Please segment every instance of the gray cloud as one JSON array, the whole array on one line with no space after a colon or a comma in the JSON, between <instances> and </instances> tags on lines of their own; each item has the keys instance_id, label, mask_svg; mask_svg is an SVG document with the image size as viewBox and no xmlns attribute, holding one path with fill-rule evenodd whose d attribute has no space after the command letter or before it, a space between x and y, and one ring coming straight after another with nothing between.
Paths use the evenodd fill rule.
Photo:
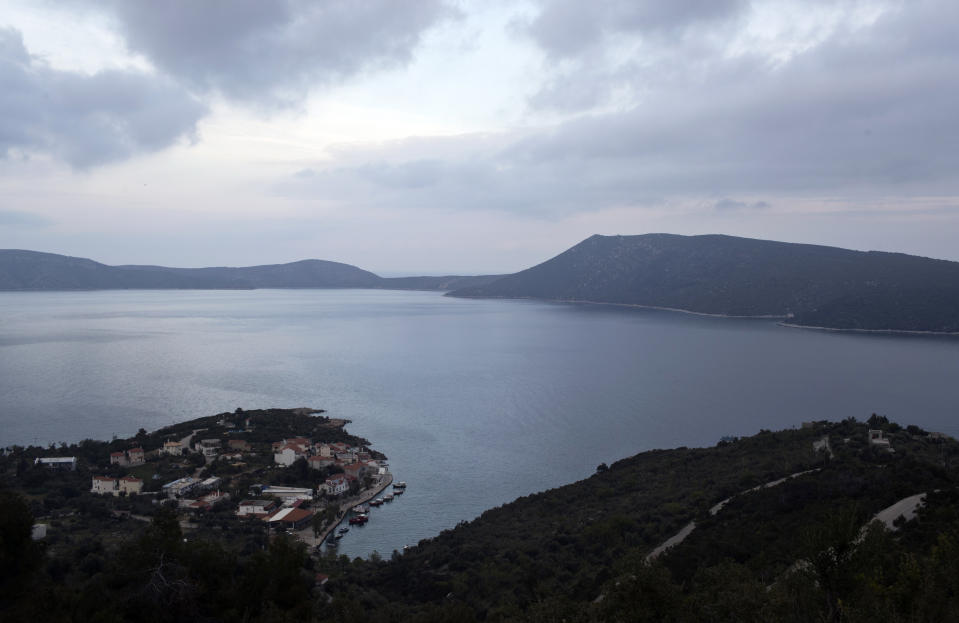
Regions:
<instances>
[{"instance_id":1,"label":"gray cloud","mask_svg":"<svg viewBox=\"0 0 959 623\"><path fill-rule=\"evenodd\" d=\"M759 56L720 57L708 60L708 70L683 77L659 80L632 109L582 116L547 129L530 130L521 136L505 134L491 142L488 136L466 136L433 145L400 144L344 154L336 171L317 168L317 177L307 183L283 187L279 192L305 196L313 195L406 208L493 209L558 217L575 212L627 206L658 205L673 199L764 195L773 203L780 197L838 196L861 199L959 194L959 124L955 123L955 110L959 110L959 82L943 78L959 74L959 40L954 37L952 24L959 23L959 4L927 1L884 14L875 24L856 30L838 30L824 41L775 66ZM712 199L707 205L722 209L764 208L762 203Z\"/></svg>"},{"instance_id":2,"label":"gray cloud","mask_svg":"<svg viewBox=\"0 0 959 623\"><path fill-rule=\"evenodd\" d=\"M779 66L770 66L766 59L753 56L712 59L706 72L692 72L688 79L659 81L634 108L622 112L588 116L515 144L511 157L538 167L563 162L580 162L583 176L614 176L619 186L665 193L819 192L834 191L869 193L959 192L954 172L959 164L959 124L954 123L954 112L959 106L959 83L942 77L959 74L959 44L950 25L959 20L959 6L949 2L925 2L883 15L875 25L853 32L843 31Z\"/></svg>"},{"instance_id":3,"label":"gray cloud","mask_svg":"<svg viewBox=\"0 0 959 623\"><path fill-rule=\"evenodd\" d=\"M197 89L218 91L234 99L267 104L288 104L297 101L312 88L343 79L369 69L407 64L425 29L456 13L440 0L419 0L415 2L327 0L321 2L302 0L216 0L212 1L174 0L162 2L120 0L111 5L129 49L144 54L157 68Z\"/></svg>"},{"instance_id":4,"label":"gray cloud","mask_svg":"<svg viewBox=\"0 0 959 623\"><path fill-rule=\"evenodd\" d=\"M721 211L734 210L761 210L770 208L771 206L768 202L764 201L750 202L739 201L728 198L723 198L714 203L714 209Z\"/></svg>"},{"instance_id":5,"label":"gray cloud","mask_svg":"<svg viewBox=\"0 0 959 623\"><path fill-rule=\"evenodd\" d=\"M583 54L591 47L601 44L606 38L619 34L650 36L676 36L691 28L736 17L750 4L745 0L689 0L666 2L655 0L607 0L603 2L582 2L578 0L544 0L540 13L525 26L526 33L553 58L566 58Z\"/></svg>"},{"instance_id":6,"label":"gray cloud","mask_svg":"<svg viewBox=\"0 0 959 623\"><path fill-rule=\"evenodd\" d=\"M42 216L33 213L15 210L0 210L0 225L14 227L37 228L43 228L48 227L53 224L50 220Z\"/></svg>"},{"instance_id":7,"label":"gray cloud","mask_svg":"<svg viewBox=\"0 0 959 623\"><path fill-rule=\"evenodd\" d=\"M76 167L85 167L128 158L135 154L163 149L183 137L193 137L197 121L206 113L206 108L182 88L165 79L130 71L103 71L91 75L54 70L29 54L18 31L11 29L0 29L0 136L0 156L7 157L14 152L30 153L41 152L50 153Z\"/></svg>"}]
</instances>

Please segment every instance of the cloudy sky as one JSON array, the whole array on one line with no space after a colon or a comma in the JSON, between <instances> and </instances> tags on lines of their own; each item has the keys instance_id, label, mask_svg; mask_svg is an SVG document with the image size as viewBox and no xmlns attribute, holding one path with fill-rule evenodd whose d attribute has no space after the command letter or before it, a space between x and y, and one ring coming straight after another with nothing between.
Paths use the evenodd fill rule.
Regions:
<instances>
[{"instance_id":1,"label":"cloudy sky","mask_svg":"<svg viewBox=\"0 0 959 623\"><path fill-rule=\"evenodd\" d=\"M697 0L661 1L250 0L88 1L0 0L0 248L26 248L87 257L111 264L244 265L318 258L348 262L382 274L503 272L518 270L548 258L592 234L715 233L909 253L959 260L959 4L953 0L893 2Z\"/></svg>"}]
</instances>

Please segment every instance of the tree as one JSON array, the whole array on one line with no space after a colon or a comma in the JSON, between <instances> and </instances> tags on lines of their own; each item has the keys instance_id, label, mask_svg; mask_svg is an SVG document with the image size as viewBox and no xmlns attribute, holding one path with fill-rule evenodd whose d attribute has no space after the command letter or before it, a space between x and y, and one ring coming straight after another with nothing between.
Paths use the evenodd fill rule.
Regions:
<instances>
[{"instance_id":1,"label":"tree","mask_svg":"<svg viewBox=\"0 0 959 623\"><path fill-rule=\"evenodd\" d=\"M0 494L0 590L0 594L5 593L9 590L16 591L27 580L39 563L40 553L31 536L34 519L26 502L20 495L3 490Z\"/></svg>"}]
</instances>

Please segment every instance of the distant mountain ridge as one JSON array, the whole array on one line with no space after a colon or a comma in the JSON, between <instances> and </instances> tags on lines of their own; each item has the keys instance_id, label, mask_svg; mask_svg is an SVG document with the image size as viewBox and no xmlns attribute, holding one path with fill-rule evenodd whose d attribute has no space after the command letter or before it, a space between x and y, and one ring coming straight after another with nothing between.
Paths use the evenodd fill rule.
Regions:
<instances>
[{"instance_id":1,"label":"distant mountain ridge","mask_svg":"<svg viewBox=\"0 0 959 623\"><path fill-rule=\"evenodd\" d=\"M267 288L362 288L444 290L484 284L500 276L458 276L383 278L373 273L345 263L311 259L284 264L236 267L180 268L133 265L109 266L89 259L25 250L0 250L0 290L80 290L103 289L244 289Z\"/></svg>"},{"instance_id":2,"label":"distant mountain ridge","mask_svg":"<svg viewBox=\"0 0 959 623\"><path fill-rule=\"evenodd\" d=\"M959 333L959 263L895 253L855 251L832 247L761 240L721 235L684 236L669 234L646 234L629 236L593 236L545 262L512 275L383 277L348 264L314 259L283 264L242 267L173 268L157 266L110 266L87 259L32 251L0 250L0 290L178 289L333 288L358 288L448 291L449 296L479 298L527 298L646 306L715 315L783 318L788 325L847 330Z\"/></svg>"},{"instance_id":3,"label":"distant mountain ridge","mask_svg":"<svg viewBox=\"0 0 959 623\"><path fill-rule=\"evenodd\" d=\"M759 240L721 235L685 236L669 234L647 234L631 236L593 236L544 263L486 284L456 289L448 295L463 297L531 298L563 301L582 301L646 306L720 315L781 317L796 325L838 329L940 332L959 332L959 263L894 253L855 251L831 247Z\"/></svg>"}]
</instances>

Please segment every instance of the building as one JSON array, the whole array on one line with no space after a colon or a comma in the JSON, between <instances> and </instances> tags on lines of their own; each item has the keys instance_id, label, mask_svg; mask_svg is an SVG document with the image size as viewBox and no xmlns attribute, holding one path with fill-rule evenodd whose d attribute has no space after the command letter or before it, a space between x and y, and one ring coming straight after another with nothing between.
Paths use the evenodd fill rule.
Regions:
<instances>
[{"instance_id":1,"label":"building","mask_svg":"<svg viewBox=\"0 0 959 623\"><path fill-rule=\"evenodd\" d=\"M335 496L340 495L349 490L349 480L346 474L335 474L326 479L324 485L326 491L328 495Z\"/></svg>"},{"instance_id":2,"label":"building","mask_svg":"<svg viewBox=\"0 0 959 623\"><path fill-rule=\"evenodd\" d=\"M37 523L32 525L31 534L31 540L38 541L43 539L46 537L48 525L46 524Z\"/></svg>"},{"instance_id":3,"label":"building","mask_svg":"<svg viewBox=\"0 0 959 623\"><path fill-rule=\"evenodd\" d=\"M254 499L250 500L244 500L240 502L237 514L239 516L268 516L276 507L276 503L271 500L265 500Z\"/></svg>"},{"instance_id":4,"label":"building","mask_svg":"<svg viewBox=\"0 0 959 623\"><path fill-rule=\"evenodd\" d=\"M163 485L160 490L169 498L182 497L186 496L196 488L200 481L191 477L184 477Z\"/></svg>"},{"instance_id":5,"label":"building","mask_svg":"<svg viewBox=\"0 0 959 623\"><path fill-rule=\"evenodd\" d=\"M310 468L319 470L324 468L330 465L334 464L335 460L329 456L312 456L307 459L308 464Z\"/></svg>"},{"instance_id":6,"label":"building","mask_svg":"<svg viewBox=\"0 0 959 623\"><path fill-rule=\"evenodd\" d=\"M136 495L142 492L143 482L140 478L129 476L118 479L118 489L117 494L122 493L129 495Z\"/></svg>"},{"instance_id":7,"label":"building","mask_svg":"<svg viewBox=\"0 0 959 623\"><path fill-rule=\"evenodd\" d=\"M142 448L136 447L138 448L133 448L127 451L128 464L132 465L142 465L145 461L145 454Z\"/></svg>"},{"instance_id":8,"label":"building","mask_svg":"<svg viewBox=\"0 0 959 623\"><path fill-rule=\"evenodd\" d=\"M876 430L870 429L868 432L868 438L870 445L873 445L881 447L889 448L891 444L889 439L883 438L883 430Z\"/></svg>"},{"instance_id":9,"label":"building","mask_svg":"<svg viewBox=\"0 0 959 623\"><path fill-rule=\"evenodd\" d=\"M168 441L164 443L160 453L171 456L182 456L182 444L178 441Z\"/></svg>"},{"instance_id":10,"label":"building","mask_svg":"<svg viewBox=\"0 0 959 623\"><path fill-rule=\"evenodd\" d=\"M266 496L273 496L279 498L285 502L291 502L297 499L305 500L309 501L313 499L314 491L308 488L302 488L278 486L269 486L262 488L261 495Z\"/></svg>"},{"instance_id":11,"label":"building","mask_svg":"<svg viewBox=\"0 0 959 623\"><path fill-rule=\"evenodd\" d=\"M125 452L114 452L110 454L110 463L125 466L128 464L128 460L126 456Z\"/></svg>"},{"instance_id":12,"label":"building","mask_svg":"<svg viewBox=\"0 0 959 623\"><path fill-rule=\"evenodd\" d=\"M118 493L118 482L115 478L104 476L94 476L92 479L91 493L117 495Z\"/></svg>"},{"instance_id":13,"label":"building","mask_svg":"<svg viewBox=\"0 0 959 623\"><path fill-rule=\"evenodd\" d=\"M343 466L344 473L360 481L367 471L365 464L357 462L349 464Z\"/></svg>"},{"instance_id":14,"label":"building","mask_svg":"<svg viewBox=\"0 0 959 623\"><path fill-rule=\"evenodd\" d=\"M313 516L311 511L299 508L284 508L271 515L263 519L272 526L289 530L299 530L309 526Z\"/></svg>"},{"instance_id":15,"label":"building","mask_svg":"<svg viewBox=\"0 0 959 623\"><path fill-rule=\"evenodd\" d=\"M228 447L232 450L247 452L251 451L252 448L249 442L245 440L236 439L232 439L228 441Z\"/></svg>"},{"instance_id":16,"label":"building","mask_svg":"<svg viewBox=\"0 0 959 623\"><path fill-rule=\"evenodd\" d=\"M305 447L298 444L290 443L278 448L274 455L274 460L276 464L283 465L289 467L293 462L299 458L306 458L308 453Z\"/></svg>"},{"instance_id":17,"label":"building","mask_svg":"<svg viewBox=\"0 0 959 623\"><path fill-rule=\"evenodd\" d=\"M221 482L221 478L217 477L211 477L204 480L197 485L197 490L207 491L211 491L215 489L219 486Z\"/></svg>"},{"instance_id":18,"label":"building","mask_svg":"<svg viewBox=\"0 0 959 623\"><path fill-rule=\"evenodd\" d=\"M218 453L221 447L221 439L202 439L195 446L197 451L202 453L206 457L213 457Z\"/></svg>"},{"instance_id":19,"label":"building","mask_svg":"<svg viewBox=\"0 0 959 623\"><path fill-rule=\"evenodd\" d=\"M35 459L35 465L42 465L50 469L61 470L75 471L77 464L77 457L48 457L46 458L39 458Z\"/></svg>"}]
</instances>

